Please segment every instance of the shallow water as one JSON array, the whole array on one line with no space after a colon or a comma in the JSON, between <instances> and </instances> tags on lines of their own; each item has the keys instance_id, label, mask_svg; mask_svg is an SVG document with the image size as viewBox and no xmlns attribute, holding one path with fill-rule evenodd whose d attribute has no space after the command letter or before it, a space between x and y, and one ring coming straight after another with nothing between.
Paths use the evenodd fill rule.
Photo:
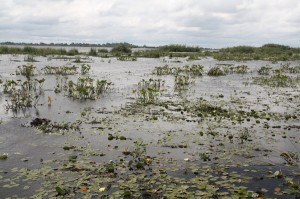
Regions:
<instances>
[{"instance_id":1,"label":"shallow water","mask_svg":"<svg viewBox=\"0 0 300 199\"><path fill-rule=\"evenodd\" d=\"M55 186L51 187L46 182L47 177L42 177L35 181L29 179L23 182L24 174L18 170L24 168L31 170L45 169L48 165L55 172L59 171L65 177L58 179L49 177L52 184L66 182L79 174L64 170L62 165L68 164L68 157L72 155L78 155L78 162L86 162L104 166L111 160L119 163L120 159L127 161L128 157L121 154L125 150L134 150L136 146L134 142L138 139L142 139L147 145L147 156L153 158L153 170L167 168L167 172L174 170L173 178L186 168L192 169L206 165L223 164L242 175L252 178L266 175L266 171L258 166L267 165L273 173L280 169L287 177L292 176L295 182L299 184L299 161L297 166L290 169L280 154L289 151L300 153L299 128L289 128L289 126L299 126L300 113L299 100L299 86L291 88L273 88L252 84L252 77L257 75L257 71L260 66L269 65L274 68L279 68L280 63L273 64L265 61L231 62L220 62L208 57L201 60L188 61L184 58L162 59L154 59L140 58L136 61L119 61L115 58L103 58L91 57L87 59L91 67L90 76L94 78L110 80L113 84L110 92L105 93L95 100L75 100L66 96L62 93L55 94L54 89L58 80L56 75L43 75L40 70L45 66L81 66L70 59L50 59L46 57L34 57L38 62L30 63L24 62L24 55L0 55L0 69L1 79L22 79L22 76L15 75L16 66L31 64L35 65L39 73L36 77L45 78L44 89L36 108L32 108L16 112L6 111L3 107L8 96L1 92L0 99L0 118L4 121L0 125L0 154L8 154L8 160L0 160L0 191L4 198L15 195L20 196L32 196L38 192L38 188L49 189L51 193L44 193L46 197L55 196ZM271 118L271 121L261 118L252 118L239 122L228 119L224 119L220 122L213 117L205 118L196 117L187 110L176 111L183 99L193 102L199 98L203 98L217 105L232 111L241 110L248 112L252 110L266 112L279 115L293 114L298 117L287 120ZM166 110L161 106L145 106L133 113L136 95L132 91L142 79L148 80L150 78L161 79L165 80L164 90L158 98L174 102L174 110L170 108ZM203 64L205 73L202 77L196 77L193 83L189 85L187 90L180 92L174 91L174 77L170 75L164 76L157 76L152 74L152 70L157 66L167 65L174 66L180 66L196 64ZM80 131L61 131L50 134L43 133L32 127L26 127L35 117L46 118L56 122L81 122ZM246 65L250 68L248 74L234 74L218 77L211 77L206 75L207 71L216 64L225 64ZM264 196L275 197L273 189L279 186L283 189L286 185L281 180L266 177L258 185L269 190ZM250 134L249 140L241 144L240 133L246 129ZM258 187L252 185L253 180L249 183L243 182L234 184L246 186L250 190L255 191ZM127 137L125 141L116 139L108 140L108 134ZM207 153L212 158L209 162L203 161L200 157L202 153ZM242 173L242 169L256 170L256 173L248 174ZM285 192L282 198L294 198L293 194ZM63 146L77 146L74 150L63 150ZM61 78L75 79L80 75L74 75ZM49 95L52 99L52 105L48 106L47 101ZM233 134L233 142L229 142L228 134ZM114 188L106 194L114 194L118 189ZM291 65L300 65L299 61L294 61ZM81 193L74 191L74 195L78 197ZM188 175L179 177L188 180ZM199 131L204 131L204 135L200 136ZM266 123L271 128L263 128ZM241 170L235 168L245 165ZM212 175L218 174L212 170ZM12 181L18 185L13 186ZM11 170L18 167L17 171ZM125 109L131 104L131 108ZM94 125L91 121L97 121ZM37 182L43 182L41 186ZM217 135L212 134L217 131Z\"/></svg>"}]
</instances>

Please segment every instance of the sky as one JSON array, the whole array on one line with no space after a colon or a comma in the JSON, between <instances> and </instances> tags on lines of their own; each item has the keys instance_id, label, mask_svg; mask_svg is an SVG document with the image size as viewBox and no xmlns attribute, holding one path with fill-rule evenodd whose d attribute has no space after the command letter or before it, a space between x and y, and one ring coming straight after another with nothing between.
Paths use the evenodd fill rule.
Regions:
<instances>
[{"instance_id":1,"label":"sky","mask_svg":"<svg viewBox=\"0 0 300 199\"><path fill-rule=\"evenodd\" d=\"M258 46L268 43L273 43L287 45L300 48L300 0L294 0L0 0L0 42L10 41L14 42L51 43L94 43L98 44L120 42L126 42L138 45L159 46L159 45L176 44L214 48L243 45Z\"/></svg>"}]
</instances>

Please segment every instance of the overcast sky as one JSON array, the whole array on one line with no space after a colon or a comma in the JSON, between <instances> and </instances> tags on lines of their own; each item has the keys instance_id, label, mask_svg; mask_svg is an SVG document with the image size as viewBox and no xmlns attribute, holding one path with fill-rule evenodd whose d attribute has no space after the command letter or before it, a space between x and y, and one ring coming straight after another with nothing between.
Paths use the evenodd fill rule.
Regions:
<instances>
[{"instance_id":1,"label":"overcast sky","mask_svg":"<svg viewBox=\"0 0 300 199\"><path fill-rule=\"evenodd\" d=\"M243 45L259 46L266 43L276 43L300 47L300 0L294 0L0 0L0 42L10 41L19 42L72 43L91 43L124 42L141 45L183 44L206 47L221 47Z\"/></svg>"}]
</instances>

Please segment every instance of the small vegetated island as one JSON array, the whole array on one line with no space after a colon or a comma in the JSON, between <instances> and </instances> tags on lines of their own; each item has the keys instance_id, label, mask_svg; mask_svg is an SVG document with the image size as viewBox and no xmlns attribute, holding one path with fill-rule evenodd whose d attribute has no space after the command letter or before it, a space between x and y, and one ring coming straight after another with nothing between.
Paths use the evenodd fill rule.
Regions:
<instances>
[{"instance_id":1,"label":"small vegetated island","mask_svg":"<svg viewBox=\"0 0 300 199\"><path fill-rule=\"evenodd\" d=\"M300 198L299 162L300 148L300 49L276 44L266 44L260 47L240 46L217 49L208 49L195 46L177 45L169 45L154 47L133 45L128 43L86 44L82 43L62 44L30 44L6 42L0 44L0 120L0 198L257 198Z\"/></svg>"}]
</instances>

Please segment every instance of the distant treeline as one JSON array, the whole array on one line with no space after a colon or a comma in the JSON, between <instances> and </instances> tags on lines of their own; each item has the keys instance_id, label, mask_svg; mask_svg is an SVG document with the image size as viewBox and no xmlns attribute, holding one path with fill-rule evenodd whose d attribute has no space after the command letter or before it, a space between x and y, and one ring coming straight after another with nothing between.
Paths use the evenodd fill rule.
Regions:
<instances>
[{"instance_id":1,"label":"distant treeline","mask_svg":"<svg viewBox=\"0 0 300 199\"><path fill-rule=\"evenodd\" d=\"M81 43L69 43L71 44L65 43L42 43L44 42L36 43L26 43L6 42L2 42L0 45L13 45L30 46L62 46L79 47L113 47L111 48L121 45L125 45L126 47L133 48L144 47L148 47L146 46L139 46L131 44L126 42L114 43L97 44Z\"/></svg>"},{"instance_id":2,"label":"distant treeline","mask_svg":"<svg viewBox=\"0 0 300 199\"><path fill-rule=\"evenodd\" d=\"M200 47L190 46L175 44L149 48L133 52L131 49L133 45L126 43L115 43L110 52L106 49L100 49L96 50L92 45L90 51L87 55L94 56L108 57L113 56L128 56L152 58L156 58L168 56L169 57L189 57L189 59L197 59L210 56L218 60L235 60L237 61L254 60L285 61L290 60L300 60L300 48L293 48L288 46L276 44L266 44L260 47L244 46L240 46L224 48L218 50L212 49L205 49ZM0 54L26 54L46 56L47 55L74 55L85 54L87 53L81 53L76 49L76 45L72 50L67 50L63 48L59 49L50 47L46 48L40 48L29 46L22 47L6 46L12 44L7 44L5 45L0 45Z\"/></svg>"}]
</instances>

